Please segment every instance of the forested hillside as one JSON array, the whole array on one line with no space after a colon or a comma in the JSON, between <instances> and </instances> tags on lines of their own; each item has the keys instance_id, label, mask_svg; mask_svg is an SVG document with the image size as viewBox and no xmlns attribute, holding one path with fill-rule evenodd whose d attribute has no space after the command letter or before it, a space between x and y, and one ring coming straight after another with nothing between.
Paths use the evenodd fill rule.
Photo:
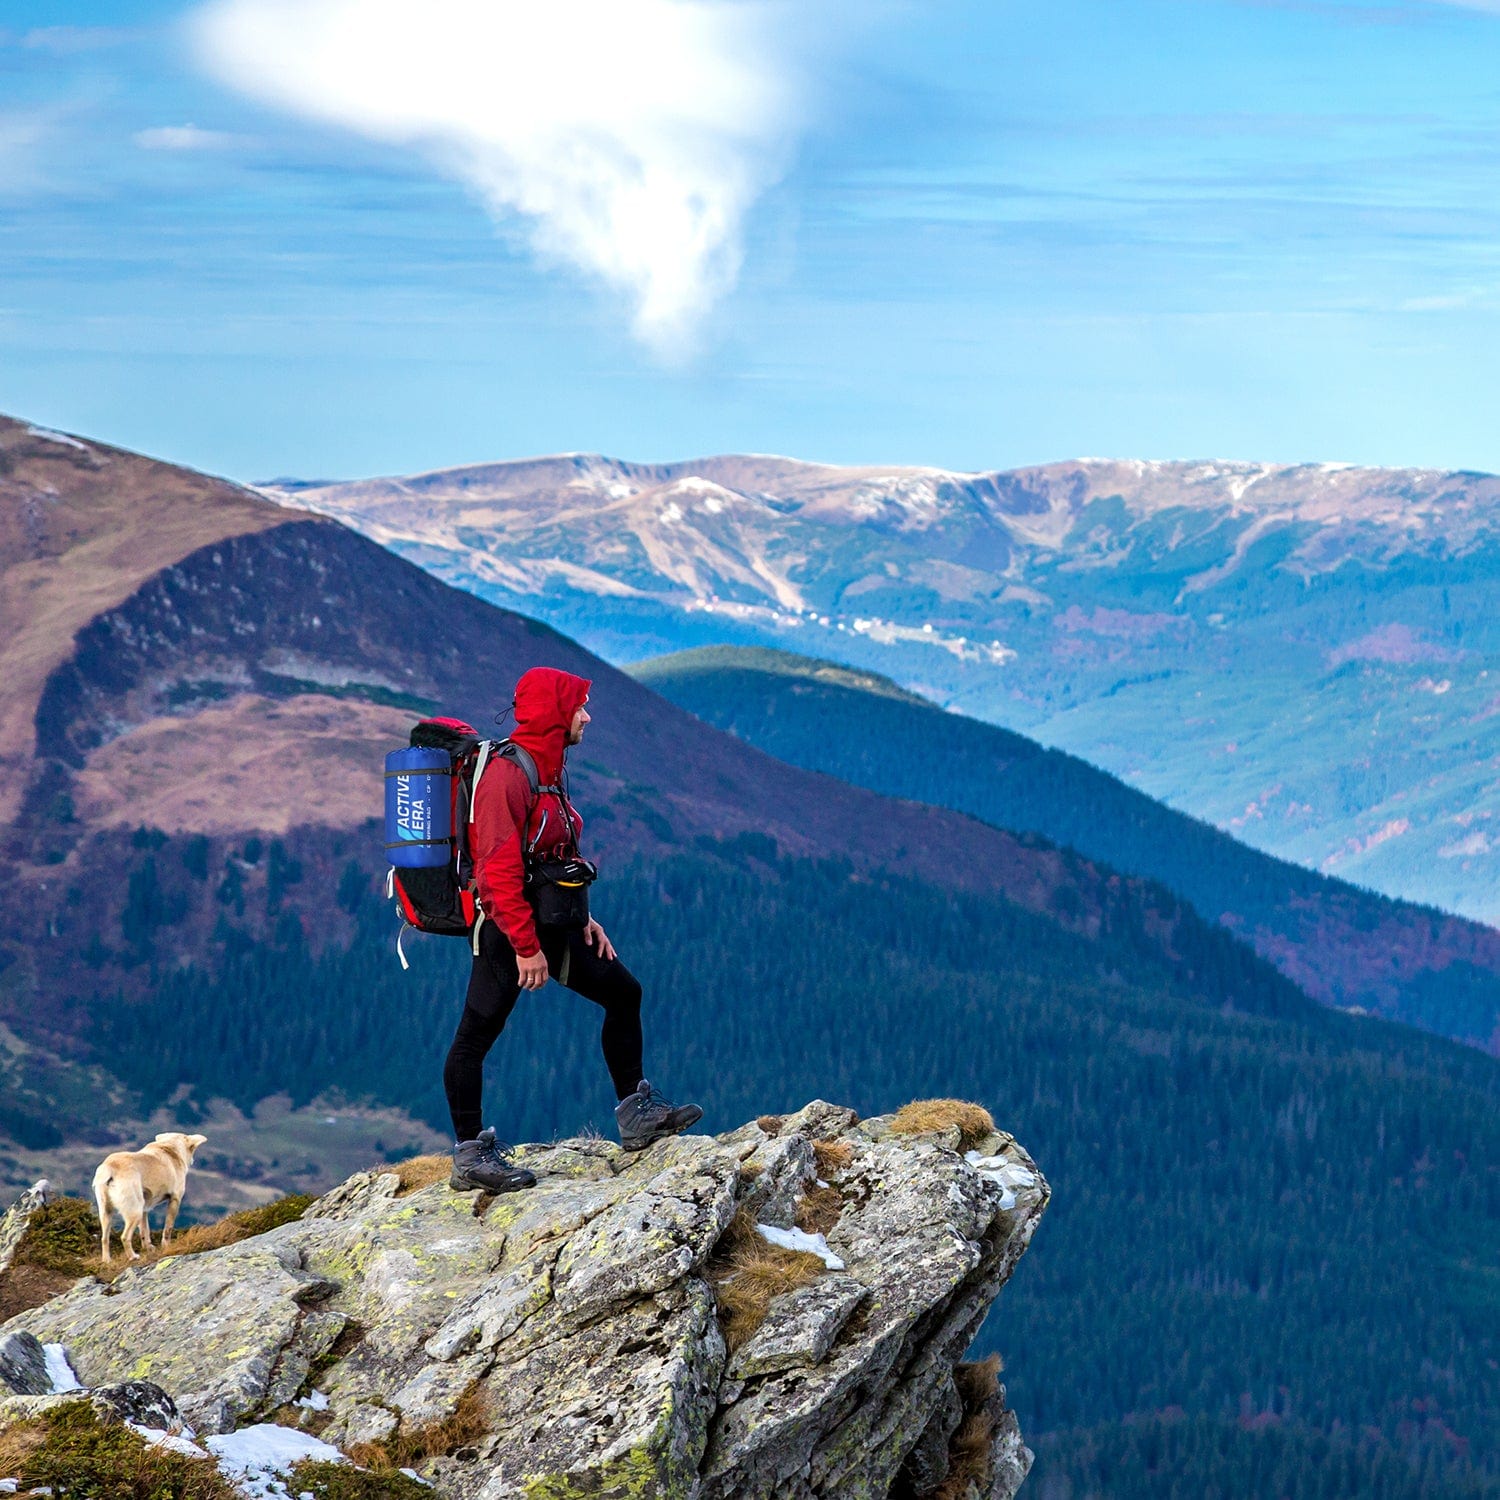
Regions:
<instances>
[{"instance_id":1,"label":"forested hillside","mask_svg":"<svg viewBox=\"0 0 1500 1500\"><path fill-rule=\"evenodd\" d=\"M1317 1008L1212 926L1185 930L1180 966L1141 945L1130 926L1062 941L1053 922L1004 902L826 863L780 860L769 841L749 836L606 872L595 907L647 989L648 1071L666 1091L703 1102L709 1128L821 1094L873 1113L925 1094L980 1098L1044 1162L1057 1190L1047 1223L983 1338L1006 1355L1011 1397L1040 1458L1032 1484L1050 1500L1272 1495L1292 1500L1500 1495L1495 1266L1500 1243L1500 1063L1434 1037ZM251 1100L277 1086L309 1098L337 1085L442 1120L439 1071L467 969L461 943L419 939L408 975L393 960L390 915L357 861L338 884L358 934L347 952L246 944L211 969L163 970L149 1000L108 1004L101 1040L131 1085L159 1096L181 1085ZM586 1002L554 988L524 999L491 1064L490 1118L511 1138L542 1138L608 1120L609 1083L597 1055L597 1012Z\"/></svg>"},{"instance_id":2,"label":"forested hillside","mask_svg":"<svg viewBox=\"0 0 1500 1500\"><path fill-rule=\"evenodd\" d=\"M1365 1009L1494 1051L1500 1048L1500 933L1488 927L1370 892L1260 852L1149 797L1084 761L998 727L943 710L873 673L765 648L714 647L679 653L635 665L631 674L680 706L788 762L885 793L964 811L999 826L1035 832L1115 867L1160 881L1207 916L1242 936L1310 993L1329 1004Z\"/></svg>"}]
</instances>

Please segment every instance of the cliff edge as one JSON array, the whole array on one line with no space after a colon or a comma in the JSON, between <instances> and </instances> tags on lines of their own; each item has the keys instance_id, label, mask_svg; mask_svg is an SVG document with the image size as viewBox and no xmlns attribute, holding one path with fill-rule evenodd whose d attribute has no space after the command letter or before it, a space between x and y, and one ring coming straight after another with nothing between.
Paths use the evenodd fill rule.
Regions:
<instances>
[{"instance_id":1,"label":"cliff edge","mask_svg":"<svg viewBox=\"0 0 1500 1500\"><path fill-rule=\"evenodd\" d=\"M520 1148L516 1154L540 1179L535 1189L494 1199L450 1192L437 1161L356 1175L313 1203L298 1220L223 1248L169 1256L103 1281L92 1277L0 1326L0 1347L59 1346L86 1391L137 1381L159 1389L201 1442L265 1421L301 1427L365 1465L398 1464L453 1500L565 1500L572 1495L638 1497L1009 1500L1031 1464L992 1367L958 1363L1035 1231L1051 1191L1033 1161L1008 1134L936 1115L858 1120L853 1111L818 1101L785 1118L764 1118L721 1136L678 1136L633 1157L597 1137ZM0 1361L0 1432L82 1394L7 1392Z\"/></svg>"}]
</instances>

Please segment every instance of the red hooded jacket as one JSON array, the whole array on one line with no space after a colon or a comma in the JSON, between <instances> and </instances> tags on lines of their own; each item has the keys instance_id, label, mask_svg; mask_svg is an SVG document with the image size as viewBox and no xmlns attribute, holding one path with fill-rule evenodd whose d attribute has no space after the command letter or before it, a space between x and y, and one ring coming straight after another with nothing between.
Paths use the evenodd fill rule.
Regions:
<instances>
[{"instance_id":1,"label":"red hooded jacket","mask_svg":"<svg viewBox=\"0 0 1500 1500\"><path fill-rule=\"evenodd\" d=\"M498 924L519 957L530 957L540 951L534 918L524 890L524 844L544 856L576 847L584 822L564 795L542 792L528 813L531 796L525 772L510 759L491 759L475 792L469 836L478 897L487 918ZM573 717L588 697L592 681L552 668L530 668L517 683L514 699L516 726L510 737L533 757L542 786L559 784Z\"/></svg>"}]
</instances>

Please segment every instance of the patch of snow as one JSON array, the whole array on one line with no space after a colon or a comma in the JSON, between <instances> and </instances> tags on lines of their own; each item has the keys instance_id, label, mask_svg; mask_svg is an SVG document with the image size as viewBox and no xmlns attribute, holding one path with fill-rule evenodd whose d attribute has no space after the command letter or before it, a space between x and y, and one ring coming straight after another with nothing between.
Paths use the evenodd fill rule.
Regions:
<instances>
[{"instance_id":1,"label":"patch of snow","mask_svg":"<svg viewBox=\"0 0 1500 1500\"><path fill-rule=\"evenodd\" d=\"M49 429L33 425L29 425L26 430L28 434L61 445L67 446L86 453L92 451L85 443L69 435Z\"/></svg>"},{"instance_id":2,"label":"patch of snow","mask_svg":"<svg viewBox=\"0 0 1500 1500\"><path fill-rule=\"evenodd\" d=\"M11 1478L0 1479L0 1494L14 1494L17 1492L19 1480Z\"/></svg>"},{"instance_id":3,"label":"patch of snow","mask_svg":"<svg viewBox=\"0 0 1500 1500\"><path fill-rule=\"evenodd\" d=\"M329 1400L325 1393L315 1390L307 1396L296 1399L296 1405L303 1408L317 1412L327 1411L329 1407Z\"/></svg>"},{"instance_id":4,"label":"patch of snow","mask_svg":"<svg viewBox=\"0 0 1500 1500\"><path fill-rule=\"evenodd\" d=\"M797 1228L785 1229L769 1225L757 1224L756 1229L767 1241L784 1249L809 1253L819 1256L830 1270L845 1270L845 1262L832 1252L822 1234L810 1234Z\"/></svg>"},{"instance_id":5,"label":"patch of snow","mask_svg":"<svg viewBox=\"0 0 1500 1500\"><path fill-rule=\"evenodd\" d=\"M1035 1186L1035 1177L1031 1171L1003 1156L984 1156L972 1150L965 1154L965 1160L978 1174L994 1183L1002 1189L1001 1208L1007 1210L1016 1208L1016 1189Z\"/></svg>"},{"instance_id":6,"label":"patch of snow","mask_svg":"<svg viewBox=\"0 0 1500 1500\"><path fill-rule=\"evenodd\" d=\"M432 1482L423 1478L414 1470L410 1468L402 1468L398 1471L403 1475L413 1480L424 1487L433 1488Z\"/></svg>"},{"instance_id":7,"label":"patch of snow","mask_svg":"<svg viewBox=\"0 0 1500 1500\"><path fill-rule=\"evenodd\" d=\"M669 524L679 522L683 519L684 512L676 502L672 500L659 514L658 520Z\"/></svg>"},{"instance_id":8,"label":"patch of snow","mask_svg":"<svg viewBox=\"0 0 1500 1500\"><path fill-rule=\"evenodd\" d=\"M335 1447L309 1434L273 1424L256 1424L231 1433L207 1437L205 1444L217 1461L221 1472L235 1483L247 1500L270 1500L288 1494L280 1477L298 1462L308 1459L347 1464L349 1460Z\"/></svg>"},{"instance_id":9,"label":"patch of snow","mask_svg":"<svg viewBox=\"0 0 1500 1500\"><path fill-rule=\"evenodd\" d=\"M70 1365L65 1346L59 1343L43 1344L46 1372L51 1382L52 1393L57 1394L84 1389Z\"/></svg>"},{"instance_id":10,"label":"patch of snow","mask_svg":"<svg viewBox=\"0 0 1500 1500\"><path fill-rule=\"evenodd\" d=\"M705 498L703 502L703 509L710 514L718 514L724 511L725 507L724 501L716 495L712 495Z\"/></svg>"},{"instance_id":11,"label":"patch of snow","mask_svg":"<svg viewBox=\"0 0 1500 1500\"><path fill-rule=\"evenodd\" d=\"M207 1451L180 1434L174 1434L161 1429L149 1427L127 1420L125 1425L140 1436L150 1446L161 1447L188 1457L205 1459L210 1456Z\"/></svg>"},{"instance_id":12,"label":"patch of snow","mask_svg":"<svg viewBox=\"0 0 1500 1500\"><path fill-rule=\"evenodd\" d=\"M51 1189L50 1181L46 1178L40 1178L32 1185L31 1192L40 1196L44 1202L50 1201Z\"/></svg>"}]
</instances>

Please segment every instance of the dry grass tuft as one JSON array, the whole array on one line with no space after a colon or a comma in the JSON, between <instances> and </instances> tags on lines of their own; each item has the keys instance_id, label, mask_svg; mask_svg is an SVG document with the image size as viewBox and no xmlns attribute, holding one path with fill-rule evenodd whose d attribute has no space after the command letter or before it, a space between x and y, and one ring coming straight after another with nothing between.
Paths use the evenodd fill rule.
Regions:
<instances>
[{"instance_id":1,"label":"dry grass tuft","mask_svg":"<svg viewBox=\"0 0 1500 1500\"><path fill-rule=\"evenodd\" d=\"M849 1166L853 1158L853 1148L848 1142L840 1140L820 1140L812 1142L818 1176L824 1179L832 1179Z\"/></svg>"},{"instance_id":2,"label":"dry grass tuft","mask_svg":"<svg viewBox=\"0 0 1500 1500\"><path fill-rule=\"evenodd\" d=\"M403 1196L448 1179L454 1166L449 1154L430 1154L417 1156L394 1164L374 1169L380 1172L393 1172L399 1179L398 1196Z\"/></svg>"},{"instance_id":3,"label":"dry grass tuft","mask_svg":"<svg viewBox=\"0 0 1500 1500\"><path fill-rule=\"evenodd\" d=\"M289 1195L252 1209L238 1211L215 1223L194 1226L177 1234L171 1244L154 1252L155 1258L184 1254L191 1254L221 1248L264 1233L299 1219L314 1200L309 1194Z\"/></svg>"},{"instance_id":4,"label":"dry grass tuft","mask_svg":"<svg viewBox=\"0 0 1500 1500\"><path fill-rule=\"evenodd\" d=\"M996 1422L987 1405L997 1391L1001 1360L997 1353L983 1361L961 1364L955 1368L954 1379L964 1406L964 1416L949 1443L949 1470L945 1479L927 1500L959 1500L973 1489L983 1494L989 1486L993 1466L992 1451Z\"/></svg>"},{"instance_id":5,"label":"dry grass tuft","mask_svg":"<svg viewBox=\"0 0 1500 1500\"><path fill-rule=\"evenodd\" d=\"M919 1134L944 1130L957 1125L960 1133L960 1149L971 1150L996 1129L988 1110L972 1102L954 1099L929 1099L908 1103L896 1112L891 1122L891 1131L900 1134Z\"/></svg>"},{"instance_id":6,"label":"dry grass tuft","mask_svg":"<svg viewBox=\"0 0 1500 1500\"><path fill-rule=\"evenodd\" d=\"M842 1211L843 1199L838 1189L832 1186L814 1186L807 1190L797 1201L796 1226L806 1232L826 1235L837 1223Z\"/></svg>"},{"instance_id":7,"label":"dry grass tuft","mask_svg":"<svg viewBox=\"0 0 1500 1500\"><path fill-rule=\"evenodd\" d=\"M774 1137L779 1133L785 1122L785 1117L777 1115L765 1115L757 1118L756 1125L766 1134Z\"/></svg>"},{"instance_id":8,"label":"dry grass tuft","mask_svg":"<svg viewBox=\"0 0 1500 1500\"><path fill-rule=\"evenodd\" d=\"M741 1346L762 1324L772 1300L778 1295L808 1285L826 1272L827 1267L819 1256L806 1252L790 1251L773 1245L757 1231L754 1214L741 1208L719 1242L707 1271L714 1288L725 1339L731 1352Z\"/></svg>"},{"instance_id":9,"label":"dry grass tuft","mask_svg":"<svg viewBox=\"0 0 1500 1500\"><path fill-rule=\"evenodd\" d=\"M46 1441L46 1431L40 1420L30 1420L11 1426L0 1434L0 1478L16 1477L33 1453L42 1447Z\"/></svg>"},{"instance_id":10,"label":"dry grass tuft","mask_svg":"<svg viewBox=\"0 0 1500 1500\"><path fill-rule=\"evenodd\" d=\"M367 1468L382 1469L410 1468L428 1458L452 1454L479 1441L489 1432L482 1390L477 1383L468 1388L450 1416L411 1430L400 1430L383 1440L354 1445L345 1451L355 1463Z\"/></svg>"},{"instance_id":11,"label":"dry grass tuft","mask_svg":"<svg viewBox=\"0 0 1500 1500\"><path fill-rule=\"evenodd\" d=\"M960 1363L954 1367L954 1381L966 1409L976 1408L988 1402L999 1390L999 1376L1003 1368L1002 1357L997 1353L993 1353L981 1361Z\"/></svg>"}]
</instances>

